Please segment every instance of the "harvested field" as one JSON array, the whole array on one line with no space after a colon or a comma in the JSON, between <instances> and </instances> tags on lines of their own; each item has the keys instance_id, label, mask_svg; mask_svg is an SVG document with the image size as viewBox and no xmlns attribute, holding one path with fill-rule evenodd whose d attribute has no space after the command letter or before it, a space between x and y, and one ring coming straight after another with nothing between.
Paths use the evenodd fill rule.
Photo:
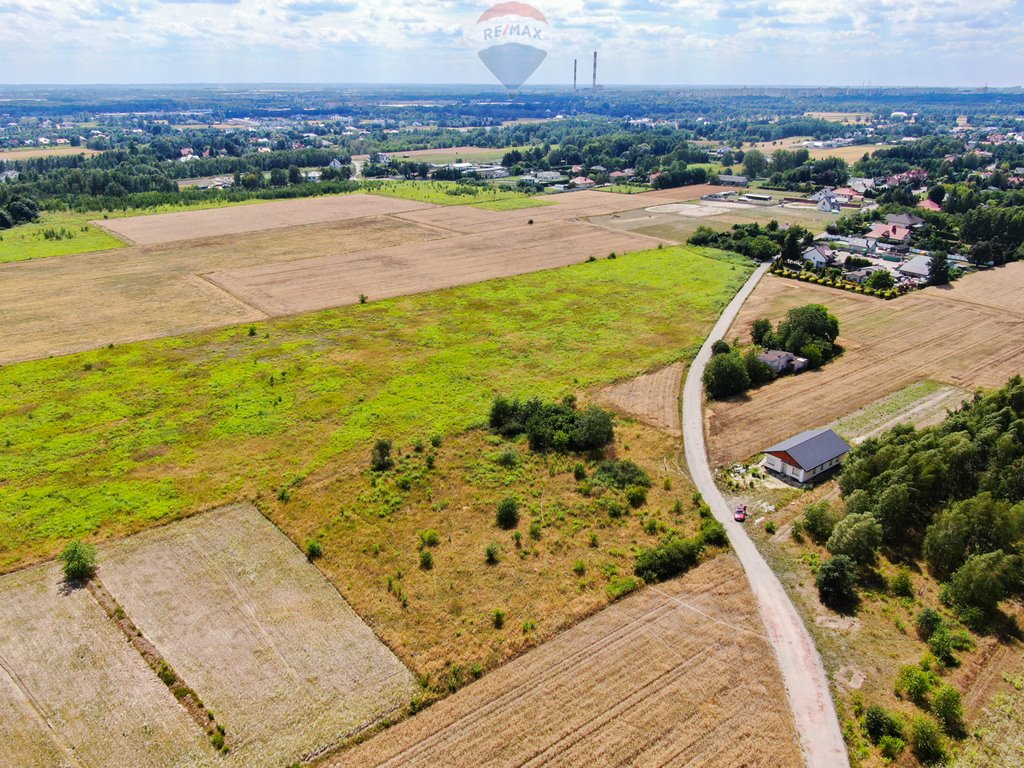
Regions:
<instances>
[{"instance_id":1,"label":"harvested field","mask_svg":"<svg viewBox=\"0 0 1024 768\"><path fill-rule=\"evenodd\" d=\"M942 421L948 411L956 410L965 399L969 398L970 393L960 388L931 381L924 381L909 385L829 425L847 439L856 442L878 435L899 424L911 424L917 427L932 425Z\"/></svg>"},{"instance_id":2,"label":"harvested field","mask_svg":"<svg viewBox=\"0 0 1024 768\"><path fill-rule=\"evenodd\" d=\"M425 711L329 762L333 766L581 766L691 766L695 765L800 766L801 758L781 681L738 561L724 554L684 578L647 589L612 606Z\"/></svg>"},{"instance_id":3,"label":"harvested field","mask_svg":"<svg viewBox=\"0 0 1024 768\"><path fill-rule=\"evenodd\" d=\"M201 273L306 259L312 254L339 254L411 243L424 244L444 233L390 217L371 217L165 244L0 265L0 364L142 339L195 331L262 319L267 316L199 277ZM251 210L258 206L243 206L230 211Z\"/></svg>"},{"instance_id":4,"label":"harvested field","mask_svg":"<svg viewBox=\"0 0 1024 768\"><path fill-rule=\"evenodd\" d=\"M61 592L60 572L54 563L18 572L0 579L0 723L0 765L24 768L51 768L55 766L110 768L138 766L175 768L216 764L213 749L199 728L85 589Z\"/></svg>"},{"instance_id":5,"label":"harvested field","mask_svg":"<svg viewBox=\"0 0 1024 768\"><path fill-rule=\"evenodd\" d=\"M361 294L378 299L428 291L578 263L593 255L603 256L612 251L621 253L651 246L652 242L626 234L610 233L581 223L555 222L524 227L503 241L502 247L496 248L490 234L463 235L437 241L431 247L420 243L375 251L363 251L209 274L206 279L221 289L267 315L286 315L357 302Z\"/></svg>"},{"instance_id":6,"label":"harvested field","mask_svg":"<svg viewBox=\"0 0 1024 768\"><path fill-rule=\"evenodd\" d=\"M247 766L281 766L342 740L408 703L415 689L414 678L353 611L334 588L282 533L250 506L241 505L208 513L107 546L101 554L102 581L143 633L216 714L231 745L230 763Z\"/></svg>"},{"instance_id":7,"label":"harvested field","mask_svg":"<svg viewBox=\"0 0 1024 768\"><path fill-rule=\"evenodd\" d=\"M144 245L237 234L301 225L343 221L425 208L427 204L403 199L361 194L351 194L290 200L141 216L96 221L92 223L134 243Z\"/></svg>"},{"instance_id":8,"label":"harvested field","mask_svg":"<svg viewBox=\"0 0 1024 768\"><path fill-rule=\"evenodd\" d=\"M713 463L724 464L749 458L767 445L808 428L828 424L913 383L929 379L966 390L1002 385L1011 376L1024 372L1024 313L1018 301L1024 285L1024 264L1016 263L963 278L947 288L930 288L888 302L768 275L751 296L727 337L748 338L752 321L761 316L777 321L791 307L813 302L825 304L840 319L843 355L820 370L780 380L748 394L747 398L712 404L709 420L709 452Z\"/></svg>"},{"instance_id":9,"label":"harvested field","mask_svg":"<svg viewBox=\"0 0 1024 768\"><path fill-rule=\"evenodd\" d=\"M55 146L53 147L13 149L9 150L0 150L0 161L13 161L40 158L66 156L72 156L82 154L89 156L101 154L99 150L88 149L84 147Z\"/></svg>"},{"instance_id":10,"label":"harvested field","mask_svg":"<svg viewBox=\"0 0 1024 768\"><path fill-rule=\"evenodd\" d=\"M683 362L676 364L624 381L613 384L599 391L594 398L598 403L609 406L635 417L647 424L677 436L681 435L680 392L686 367Z\"/></svg>"}]
</instances>

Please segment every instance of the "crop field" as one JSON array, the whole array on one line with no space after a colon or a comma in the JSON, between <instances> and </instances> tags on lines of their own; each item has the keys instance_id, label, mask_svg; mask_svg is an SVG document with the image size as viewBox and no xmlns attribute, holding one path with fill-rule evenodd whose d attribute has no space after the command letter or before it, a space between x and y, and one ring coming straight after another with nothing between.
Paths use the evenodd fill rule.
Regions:
<instances>
[{"instance_id":1,"label":"crop field","mask_svg":"<svg viewBox=\"0 0 1024 768\"><path fill-rule=\"evenodd\" d=\"M838 157L851 164L862 158L865 153L871 154L878 150L890 148L894 145L865 144L832 148L818 149L809 149L810 157L816 159L832 157ZM791 150L803 148L802 143L811 137L792 137L786 139L756 143L751 147L758 149L768 155L779 149Z\"/></svg>"},{"instance_id":2,"label":"crop field","mask_svg":"<svg viewBox=\"0 0 1024 768\"><path fill-rule=\"evenodd\" d=\"M372 251L359 251L209 274L206 279L229 294L269 316L294 314L358 301L361 294L377 299L428 291L489 279L580 263L590 256L632 250L645 246L643 240L624 234L612 233L580 223L552 222L523 228L496 249L491 233L451 237L428 244L418 243Z\"/></svg>"},{"instance_id":3,"label":"crop field","mask_svg":"<svg viewBox=\"0 0 1024 768\"><path fill-rule=\"evenodd\" d=\"M59 570L54 563L0 577L0 758L0 765L24 768L151 766L155 768L217 765L212 747L198 727L85 589L63 591Z\"/></svg>"},{"instance_id":4,"label":"crop field","mask_svg":"<svg viewBox=\"0 0 1024 768\"><path fill-rule=\"evenodd\" d=\"M403 212L425 206L414 201L371 195L352 194L270 202L253 205L232 206L113 219L95 222L122 238L139 245L168 243L177 241L237 234L293 226L332 222Z\"/></svg>"},{"instance_id":5,"label":"crop field","mask_svg":"<svg viewBox=\"0 0 1024 768\"><path fill-rule=\"evenodd\" d=\"M504 155L514 149L523 150L530 149L525 146L517 147L495 148L467 146L462 147L429 149L385 152L394 160L408 162L424 162L440 164L459 162L500 162ZM368 155L354 155L352 159L363 160L368 159Z\"/></svg>"},{"instance_id":6,"label":"crop field","mask_svg":"<svg viewBox=\"0 0 1024 768\"><path fill-rule=\"evenodd\" d=\"M250 505L238 505L148 531L103 548L100 555L102 582L148 639L155 644L172 668L195 690L225 728L231 750L229 764L249 766L279 766L321 750L408 704L416 688L413 676L287 538Z\"/></svg>"},{"instance_id":7,"label":"crop field","mask_svg":"<svg viewBox=\"0 0 1024 768\"><path fill-rule=\"evenodd\" d=\"M583 765L618 766L660 766L729 765L787 767L802 764L783 686L740 566L731 555L721 555L683 578L641 591L579 624L534 651L497 670L441 702L328 762L335 767Z\"/></svg>"},{"instance_id":8,"label":"crop field","mask_svg":"<svg viewBox=\"0 0 1024 768\"><path fill-rule=\"evenodd\" d=\"M597 393L596 398L598 402L635 417L645 423L676 436L681 436L680 395L686 368L685 363L677 363L661 369L605 387Z\"/></svg>"},{"instance_id":9,"label":"crop field","mask_svg":"<svg viewBox=\"0 0 1024 768\"><path fill-rule=\"evenodd\" d=\"M82 154L89 156L101 154L100 150L94 150L83 147L60 146L52 147L36 147L0 150L0 161L13 161L48 157L71 156Z\"/></svg>"},{"instance_id":10,"label":"crop field","mask_svg":"<svg viewBox=\"0 0 1024 768\"><path fill-rule=\"evenodd\" d=\"M872 113L866 112L856 112L821 111L817 112L809 112L805 113L806 116L845 124L854 124L860 122L866 122L872 118Z\"/></svg>"},{"instance_id":11,"label":"crop field","mask_svg":"<svg viewBox=\"0 0 1024 768\"><path fill-rule=\"evenodd\" d=\"M102 225L124 237L149 244L108 251L0 265L4 322L0 327L0 364L263 319L287 306L287 312L352 304L364 293L372 300L399 293L412 293L561 265L647 247L657 242L648 237L583 223L589 216L634 207L690 199L716 187L699 186L628 196L581 192L557 196L553 204L526 210L491 211L468 205L445 206L363 194L175 211L159 215L105 219ZM514 203L517 198L506 198L497 204ZM262 291L265 281L271 281L266 296ZM237 295L219 286L236 288Z\"/></svg>"},{"instance_id":12,"label":"crop field","mask_svg":"<svg viewBox=\"0 0 1024 768\"><path fill-rule=\"evenodd\" d=\"M1024 314L1019 305L1020 290L1024 289L1024 264L1015 263L966 277L945 288L930 288L887 302L767 275L747 302L727 338L748 338L752 321L760 316L778 321L790 307L812 302L825 304L840 320L840 342L846 353L818 371L781 379L740 399L711 405L709 452L714 463L722 464L746 459L772 443L808 428L827 425L918 381L931 380L964 390L1002 385L1009 378L1024 371Z\"/></svg>"},{"instance_id":13,"label":"crop field","mask_svg":"<svg viewBox=\"0 0 1024 768\"><path fill-rule=\"evenodd\" d=\"M274 492L345 456L362 466L372 438L385 431L396 440L458 432L482 422L494 393L553 397L622 379L686 358L750 271L750 264L713 250L665 248L534 274L334 310L164 340L135 343L0 368L0 568L7 569L50 556L71 536L119 535L202 508Z\"/></svg>"},{"instance_id":14,"label":"crop field","mask_svg":"<svg viewBox=\"0 0 1024 768\"><path fill-rule=\"evenodd\" d=\"M335 255L412 244L426 245L445 233L392 217L369 217L170 243L0 265L0 278L4 323L0 328L0 364L106 345L264 319L264 313L217 288L201 274L305 259L314 253ZM356 302L358 294L340 297L335 303ZM250 206L222 210L226 212L251 210Z\"/></svg>"}]
</instances>

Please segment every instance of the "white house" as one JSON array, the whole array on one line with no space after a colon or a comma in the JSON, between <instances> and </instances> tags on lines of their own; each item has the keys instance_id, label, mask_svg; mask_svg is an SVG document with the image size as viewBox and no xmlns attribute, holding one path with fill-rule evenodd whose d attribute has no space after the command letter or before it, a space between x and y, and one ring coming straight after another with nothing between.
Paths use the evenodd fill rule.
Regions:
<instances>
[{"instance_id":1,"label":"white house","mask_svg":"<svg viewBox=\"0 0 1024 768\"><path fill-rule=\"evenodd\" d=\"M821 269L832 264L835 260L835 253L828 246L821 244L817 244L803 251L802 256L803 260L811 263L813 268L817 269Z\"/></svg>"},{"instance_id":2,"label":"white house","mask_svg":"<svg viewBox=\"0 0 1024 768\"><path fill-rule=\"evenodd\" d=\"M766 468L774 472L802 483L813 479L841 464L851 449L849 445L831 429L824 428L805 431L764 450L765 455L764 464Z\"/></svg>"}]
</instances>

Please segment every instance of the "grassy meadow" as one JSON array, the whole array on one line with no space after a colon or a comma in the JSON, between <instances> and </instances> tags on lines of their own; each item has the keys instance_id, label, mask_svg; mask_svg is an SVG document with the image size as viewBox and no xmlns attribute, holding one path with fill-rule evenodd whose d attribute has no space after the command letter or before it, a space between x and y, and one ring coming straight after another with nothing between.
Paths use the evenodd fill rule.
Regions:
<instances>
[{"instance_id":1,"label":"grassy meadow","mask_svg":"<svg viewBox=\"0 0 1024 768\"><path fill-rule=\"evenodd\" d=\"M37 258L99 251L124 247L125 243L112 235L87 223L101 215L92 213L52 212L43 212L39 221L0 231L0 264ZM51 238L45 237L49 230Z\"/></svg>"},{"instance_id":2,"label":"grassy meadow","mask_svg":"<svg viewBox=\"0 0 1024 768\"><path fill-rule=\"evenodd\" d=\"M561 269L183 337L144 342L0 368L0 571L52 556L70 537L111 537L237 499L283 496L318 472L353 459L362 467L375 437L399 440L454 434L484 422L494 394L558 396L625 377L689 356L751 269L745 262L716 251L680 247L658 249Z\"/></svg>"}]
</instances>

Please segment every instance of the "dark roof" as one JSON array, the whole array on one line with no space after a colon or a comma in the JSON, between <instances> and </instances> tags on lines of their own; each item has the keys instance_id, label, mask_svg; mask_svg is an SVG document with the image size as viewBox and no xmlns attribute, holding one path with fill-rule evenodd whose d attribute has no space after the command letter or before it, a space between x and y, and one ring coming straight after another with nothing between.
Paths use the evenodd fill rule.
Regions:
<instances>
[{"instance_id":1,"label":"dark roof","mask_svg":"<svg viewBox=\"0 0 1024 768\"><path fill-rule=\"evenodd\" d=\"M808 470L818 466L843 455L850 451L850 446L831 429L825 428L806 431L765 449L764 453L775 452L787 452L801 469Z\"/></svg>"}]
</instances>

